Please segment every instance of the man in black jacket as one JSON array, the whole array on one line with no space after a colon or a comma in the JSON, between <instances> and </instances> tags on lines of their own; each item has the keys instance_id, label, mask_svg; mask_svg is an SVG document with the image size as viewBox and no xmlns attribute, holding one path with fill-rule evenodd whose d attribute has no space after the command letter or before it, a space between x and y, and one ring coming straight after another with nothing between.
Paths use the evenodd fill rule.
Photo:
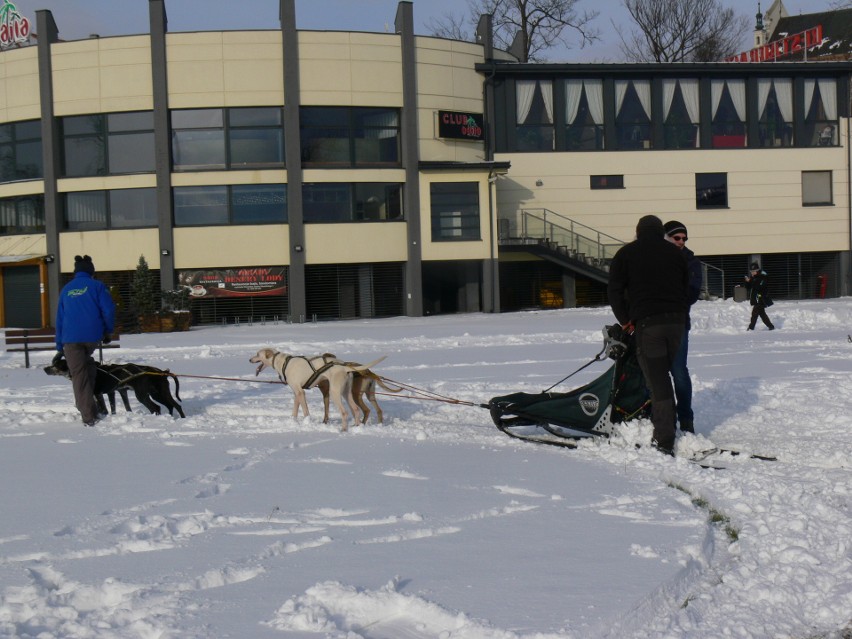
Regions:
<instances>
[{"instance_id":1,"label":"man in black jacket","mask_svg":"<svg viewBox=\"0 0 852 639\"><path fill-rule=\"evenodd\" d=\"M688 276L687 263L680 249L665 239L662 220L653 215L646 215L639 220L636 230L636 239L619 249L611 262L608 289L608 299L616 318L627 332L635 331L637 357L651 395L652 405L653 445L662 452L673 455L676 416L673 386L669 373L684 332L688 309L687 300Z\"/></svg>"},{"instance_id":2,"label":"man in black jacket","mask_svg":"<svg viewBox=\"0 0 852 639\"><path fill-rule=\"evenodd\" d=\"M750 323L747 330L754 330L758 316L769 330L774 330L774 326L767 314L765 309L773 304L769 294L769 286L767 274L756 261L750 265L750 275L745 277L745 285L749 291L752 308Z\"/></svg>"}]
</instances>

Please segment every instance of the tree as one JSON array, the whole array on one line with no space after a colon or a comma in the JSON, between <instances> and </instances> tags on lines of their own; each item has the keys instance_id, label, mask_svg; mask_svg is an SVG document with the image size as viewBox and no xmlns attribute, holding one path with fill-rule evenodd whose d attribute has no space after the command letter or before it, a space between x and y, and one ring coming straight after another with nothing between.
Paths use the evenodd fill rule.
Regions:
<instances>
[{"instance_id":1,"label":"tree","mask_svg":"<svg viewBox=\"0 0 852 639\"><path fill-rule=\"evenodd\" d=\"M154 314L159 308L158 301L160 297L159 291L144 255L141 254L131 284L131 301L137 316L142 316Z\"/></svg>"},{"instance_id":2,"label":"tree","mask_svg":"<svg viewBox=\"0 0 852 639\"><path fill-rule=\"evenodd\" d=\"M722 6L719 0L622 0L636 26L626 35L616 27L621 39L621 49L627 60L634 62L701 62L720 61L741 51L746 34L750 31L748 18Z\"/></svg>"},{"instance_id":3,"label":"tree","mask_svg":"<svg viewBox=\"0 0 852 639\"><path fill-rule=\"evenodd\" d=\"M589 24L599 15L597 11L579 11L576 7L580 0L467 0L468 16L449 13L438 19L431 19L427 25L432 35L461 40L472 40L480 16L488 14L493 15L494 46L500 49L510 50L518 37L518 49L512 50L524 61L545 61L544 55L548 49L560 44L570 48L576 41L569 38L566 31L578 39L581 48L599 39L599 34ZM470 32L465 31L465 25L470 26Z\"/></svg>"}]
</instances>

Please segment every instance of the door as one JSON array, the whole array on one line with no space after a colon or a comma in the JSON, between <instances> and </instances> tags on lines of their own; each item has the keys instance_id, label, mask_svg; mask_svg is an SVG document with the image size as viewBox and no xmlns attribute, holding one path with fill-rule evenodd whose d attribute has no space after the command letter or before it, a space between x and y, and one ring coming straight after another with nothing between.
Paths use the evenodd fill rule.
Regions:
<instances>
[{"instance_id":1,"label":"door","mask_svg":"<svg viewBox=\"0 0 852 639\"><path fill-rule=\"evenodd\" d=\"M3 274L4 284L3 302L5 310L6 326L18 328L38 328L42 327L41 308L41 291L38 266L5 267Z\"/></svg>"}]
</instances>

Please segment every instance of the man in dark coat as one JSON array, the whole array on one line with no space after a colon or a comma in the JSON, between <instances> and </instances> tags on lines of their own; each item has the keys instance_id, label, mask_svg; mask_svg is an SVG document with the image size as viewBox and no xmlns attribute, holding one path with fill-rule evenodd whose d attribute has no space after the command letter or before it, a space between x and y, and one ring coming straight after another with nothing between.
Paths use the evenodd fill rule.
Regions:
<instances>
[{"instance_id":1,"label":"man in dark coat","mask_svg":"<svg viewBox=\"0 0 852 639\"><path fill-rule=\"evenodd\" d=\"M114 329L115 305L106 286L93 277L95 270L91 257L87 256L75 256L74 278L63 288L59 296L56 320L56 337L57 359L64 355L70 372L76 405L86 426L92 426L100 419L94 394L97 366L92 355L99 342L108 343Z\"/></svg>"},{"instance_id":2,"label":"man in dark coat","mask_svg":"<svg viewBox=\"0 0 852 639\"><path fill-rule=\"evenodd\" d=\"M759 263L755 262L750 265L750 275L745 277L745 285L750 294L750 302L752 309L750 323L747 330L754 330L758 316L769 330L774 330L774 326L767 314L765 309L773 304L769 294L769 286L767 273L761 269Z\"/></svg>"},{"instance_id":3,"label":"man in dark coat","mask_svg":"<svg viewBox=\"0 0 852 639\"><path fill-rule=\"evenodd\" d=\"M689 332L691 325L689 313L687 312L685 329L682 340L671 369L676 399L677 419L682 432L694 433L694 414L692 408L692 384L687 364L689 339ZM664 225L666 239L680 248L687 262L689 276L687 294L687 303L690 308L698 300L702 286L703 278L701 262L686 245L688 238L687 230L684 224L673 219Z\"/></svg>"},{"instance_id":4,"label":"man in dark coat","mask_svg":"<svg viewBox=\"0 0 852 639\"><path fill-rule=\"evenodd\" d=\"M686 325L688 273L687 263L680 249L665 239L662 221L657 216L647 215L638 220L635 239L618 250L611 263L608 287L608 299L616 318L627 332L635 331L637 357L651 395L652 405L653 445L662 452L673 455L676 422L674 392L669 372L680 344Z\"/></svg>"}]
</instances>

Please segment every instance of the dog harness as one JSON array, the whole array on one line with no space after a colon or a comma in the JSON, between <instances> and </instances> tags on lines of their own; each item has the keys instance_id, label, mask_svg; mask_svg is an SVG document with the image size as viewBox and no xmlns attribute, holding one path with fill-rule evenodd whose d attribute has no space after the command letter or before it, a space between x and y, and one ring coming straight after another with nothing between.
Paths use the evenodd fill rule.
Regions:
<instances>
[{"instance_id":1,"label":"dog harness","mask_svg":"<svg viewBox=\"0 0 852 639\"><path fill-rule=\"evenodd\" d=\"M286 369L289 363L293 359L301 359L306 362L313 372L312 374L300 388L307 389L312 387L323 373L336 363L328 360L328 354L322 356L324 363L320 368L315 368L311 360L304 356L284 355L285 359L279 373L279 377L283 383L287 383L286 374ZM275 353L272 359L272 365L275 369L275 360L282 353Z\"/></svg>"}]
</instances>

